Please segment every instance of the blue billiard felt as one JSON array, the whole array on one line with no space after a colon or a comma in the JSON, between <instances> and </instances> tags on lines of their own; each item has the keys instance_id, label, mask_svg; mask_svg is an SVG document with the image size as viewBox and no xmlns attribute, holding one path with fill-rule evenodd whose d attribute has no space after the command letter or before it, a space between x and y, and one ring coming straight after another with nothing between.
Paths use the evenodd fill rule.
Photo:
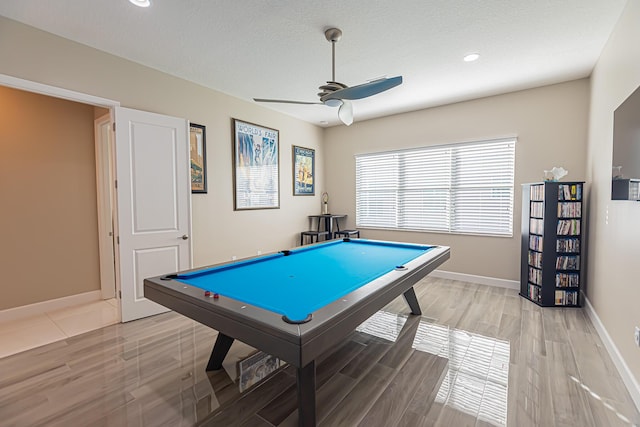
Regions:
<instances>
[{"instance_id":1,"label":"blue billiard felt","mask_svg":"<svg viewBox=\"0 0 640 427\"><path fill-rule=\"evenodd\" d=\"M281 253L264 256L195 272L178 275L178 281L284 315L293 321L303 320L311 313L381 276L429 251L433 246L379 242L359 239L350 241L336 241L290 250L288 257Z\"/></svg>"}]
</instances>

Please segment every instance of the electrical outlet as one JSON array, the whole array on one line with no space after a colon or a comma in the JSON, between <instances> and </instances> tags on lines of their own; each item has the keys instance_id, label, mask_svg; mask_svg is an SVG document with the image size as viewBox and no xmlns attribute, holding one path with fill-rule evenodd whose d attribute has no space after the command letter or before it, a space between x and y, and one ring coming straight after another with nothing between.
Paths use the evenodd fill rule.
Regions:
<instances>
[{"instance_id":1,"label":"electrical outlet","mask_svg":"<svg viewBox=\"0 0 640 427\"><path fill-rule=\"evenodd\" d=\"M231 258L232 261L235 261L237 258L234 254Z\"/></svg>"},{"instance_id":2,"label":"electrical outlet","mask_svg":"<svg viewBox=\"0 0 640 427\"><path fill-rule=\"evenodd\" d=\"M257 250L257 255L261 255L262 253L262 251L261 250Z\"/></svg>"},{"instance_id":3,"label":"electrical outlet","mask_svg":"<svg viewBox=\"0 0 640 427\"><path fill-rule=\"evenodd\" d=\"M636 326L635 329L635 335L634 333L635 341L636 345L640 347L640 327Z\"/></svg>"}]
</instances>

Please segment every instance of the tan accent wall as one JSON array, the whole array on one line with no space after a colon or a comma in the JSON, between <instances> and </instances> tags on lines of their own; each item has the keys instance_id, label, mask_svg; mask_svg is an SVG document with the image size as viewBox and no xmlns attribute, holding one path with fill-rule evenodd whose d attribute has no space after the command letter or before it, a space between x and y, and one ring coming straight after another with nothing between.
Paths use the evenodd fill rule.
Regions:
<instances>
[{"instance_id":1,"label":"tan accent wall","mask_svg":"<svg viewBox=\"0 0 640 427\"><path fill-rule=\"evenodd\" d=\"M613 112L640 84L640 14L640 2L629 1L594 70L591 81L591 103L587 168L591 189L588 205L589 221L588 270L588 298L610 336L635 378L636 384L640 383L640 350L634 343L634 326L640 326L640 286L638 261L640 254L640 203L628 201L611 201L611 190L613 135Z\"/></svg>"},{"instance_id":2,"label":"tan accent wall","mask_svg":"<svg viewBox=\"0 0 640 427\"><path fill-rule=\"evenodd\" d=\"M436 244L451 246L451 259L440 269L453 272L519 281L520 264L521 184L543 180L543 171L559 165L570 171L565 180L585 180L585 148L588 111L588 79L517 92L356 123L349 127L334 127L327 130L325 138L325 154L331 163L331 173L326 178L332 212L347 213L349 226L355 226L355 155L389 150L514 136L518 138L515 157L515 180L513 237L489 237L435 233L389 231L368 229L362 231L362 236L369 238Z\"/></svg>"},{"instance_id":3,"label":"tan accent wall","mask_svg":"<svg viewBox=\"0 0 640 427\"><path fill-rule=\"evenodd\" d=\"M3 287L0 310L100 289L97 226L93 107L0 86L0 212L0 223L3 229L0 241L0 254Z\"/></svg>"},{"instance_id":4,"label":"tan accent wall","mask_svg":"<svg viewBox=\"0 0 640 427\"><path fill-rule=\"evenodd\" d=\"M94 107L94 119L96 119L100 118L105 115L109 114L109 109L107 108L98 107Z\"/></svg>"}]
</instances>

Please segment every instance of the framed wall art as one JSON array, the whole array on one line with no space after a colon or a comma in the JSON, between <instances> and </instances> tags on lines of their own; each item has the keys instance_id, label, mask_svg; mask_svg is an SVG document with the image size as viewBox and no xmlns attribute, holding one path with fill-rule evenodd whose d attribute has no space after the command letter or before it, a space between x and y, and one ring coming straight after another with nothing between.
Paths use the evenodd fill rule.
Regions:
<instances>
[{"instance_id":1,"label":"framed wall art","mask_svg":"<svg viewBox=\"0 0 640 427\"><path fill-rule=\"evenodd\" d=\"M191 193L207 193L206 148L206 130L205 126L192 123L190 125L190 157L191 179Z\"/></svg>"},{"instance_id":2,"label":"framed wall art","mask_svg":"<svg viewBox=\"0 0 640 427\"><path fill-rule=\"evenodd\" d=\"M234 195L234 210L259 209L268 209L279 208L279 131L273 129L232 118L233 126L233 173Z\"/></svg>"},{"instance_id":3,"label":"framed wall art","mask_svg":"<svg viewBox=\"0 0 640 427\"><path fill-rule=\"evenodd\" d=\"M313 149L297 146L292 146L293 157L292 161L293 165L293 196L308 195L315 195L315 186L314 182L315 176L315 150Z\"/></svg>"}]
</instances>

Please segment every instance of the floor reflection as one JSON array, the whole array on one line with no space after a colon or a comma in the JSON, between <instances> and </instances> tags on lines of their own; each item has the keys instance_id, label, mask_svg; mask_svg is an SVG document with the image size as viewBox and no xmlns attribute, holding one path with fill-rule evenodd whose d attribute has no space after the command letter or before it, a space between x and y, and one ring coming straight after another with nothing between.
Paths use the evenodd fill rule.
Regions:
<instances>
[{"instance_id":1,"label":"floor reflection","mask_svg":"<svg viewBox=\"0 0 640 427\"><path fill-rule=\"evenodd\" d=\"M507 418L507 399L510 346L509 342L461 330L454 329L450 330L444 326L431 324L429 328L428 338L448 334L449 344L448 350L449 356L449 370L436 396L436 401L445 405L472 415L478 419L496 426L505 426Z\"/></svg>"},{"instance_id":2,"label":"floor reflection","mask_svg":"<svg viewBox=\"0 0 640 427\"><path fill-rule=\"evenodd\" d=\"M618 418L623 422L633 427L636 427L636 424L634 424L623 414L618 411L614 406L607 402L602 399L602 397L593 391L589 387L574 376L570 375L569 378L576 383L593 399L599 402L607 409L613 413Z\"/></svg>"},{"instance_id":3,"label":"floor reflection","mask_svg":"<svg viewBox=\"0 0 640 427\"><path fill-rule=\"evenodd\" d=\"M495 426L505 426L507 421L507 397L510 349L510 342L440 325L424 317L418 322L411 348L449 359L448 371L437 393L436 402L463 412ZM357 328L357 331L369 334L392 342L396 341L407 323L407 316L400 314L383 311L379 311Z\"/></svg>"},{"instance_id":4,"label":"floor reflection","mask_svg":"<svg viewBox=\"0 0 640 427\"><path fill-rule=\"evenodd\" d=\"M355 329L356 331L375 336L392 342L396 341L407 320L407 316L405 315L383 311L379 311L372 316Z\"/></svg>"}]
</instances>

